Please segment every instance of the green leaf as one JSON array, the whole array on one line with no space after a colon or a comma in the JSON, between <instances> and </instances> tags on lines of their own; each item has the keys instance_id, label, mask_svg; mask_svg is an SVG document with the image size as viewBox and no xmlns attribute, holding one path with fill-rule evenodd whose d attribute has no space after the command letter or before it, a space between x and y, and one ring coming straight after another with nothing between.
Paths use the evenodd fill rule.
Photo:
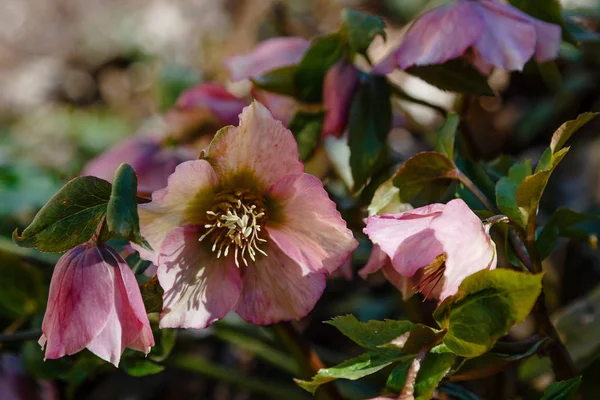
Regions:
<instances>
[{"instance_id":1,"label":"green leaf","mask_svg":"<svg viewBox=\"0 0 600 400\"><path fill-rule=\"evenodd\" d=\"M368 207L368 211L369 215L376 215L388 213L398 213L410 210L413 208L410 204L402 202L399 195L399 189L394 184L392 179L389 179L379 186L375 192L371 201Z\"/></svg>"},{"instance_id":2,"label":"green leaf","mask_svg":"<svg viewBox=\"0 0 600 400\"><path fill-rule=\"evenodd\" d=\"M92 236L106 211L111 192L111 184L104 180L90 176L76 178L70 181L51 198L37 214L31 224L19 235L16 229L13 233L13 242L22 247L33 247L45 252L63 252L89 240Z\"/></svg>"},{"instance_id":3,"label":"green leaf","mask_svg":"<svg viewBox=\"0 0 600 400\"><path fill-rule=\"evenodd\" d=\"M296 97L298 95L295 84L295 77L298 67L296 64L291 66L286 66L272 70L258 77L252 78L253 85L256 87L267 91L284 95Z\"/></svg>"},{"instance_id":4,"label":"green leaf","mask_svg":"<svg viewBox=\"0 0 600 400\"><path fill-rule=\"evenodd\" d=\"M578 130L584 125L596 117L600 113L594 112L588 112L579 115L575 120L571 120L564 123L556 130L552 137L550 147L554 155L561 150L564 146L567 140Z\"/></svg>"},{"instance_id":5,"label":"green leaf","mask_svg":"<svg viewBox=\"0 0 600 400\"><path fill-rule=\"evenodd\" d=\"M566 400L575 398L575 394L581 383L581 376L564 381L553 382L547 387L541 400Z\"/></svg>"},{"instance_id":6,"label":"green leaf","mask_svg":"<svg viewBox=\"0 0 600 400\"><path fill-rule=\"evenodd\" d=\"M298 90L299 100L307 102L321 102L322 96L322 89L325 75L328 69L342 57L345 49L345 41L339 33L324 35L312 40L311 44L298 65L294 78L294 85Z\"/></svg>"},{"instance_id":7,"label":"green leaf","mask_svg":"<svg viewBox=\"0 0 600 400\"><path fill-rule=\"evenodd\" d=\"M372 320L366 323L359 322L353 315L337 316L326 323L334 326L343 334L362 347L372 350L377 350L382 345L389 343L408 332L420 326L409 321L402 321L390 320L380 321Z\"/></svg>"},{"instance_id":8,"label":"green leaf","mask_svg":"<svg viewBox=\"0 0 600 400\"><path fill-rule=\"evenodd\" d=\"M452 161L442 154L434 152L422 152L407 160L398 170L393 178L394 185L400 189L400 196L403 200L412 204L427 204L438 201L442 195L448 188L452 180L456 178L457 169Z\"/></svg>"},{"instance_id":9,"label":"green leaf","mask_svg":"<svg viewBox=\"0 0 600 400\"><path fill-rule=\"evenodd\" d=\"M361 84L351 106L349 125L350 164L354 182L354 189L357 190L366 183L385 153L387 136L391 128L392 120L392 111L390 99L390 90L385 77L368 76Z\"/></svg>"},{"instance_id":10,"label":"green leaf","mask_svg":"<svg viewBox=\"0 0 600 400\"><path fill-rule=\"evenodd\" d=\"M485 353L492 348L497 339L505 335L510 327L522 321L528 315L541 291L542 274L533 275L505 269L496 269L491 271L483 270L469 276L461 284L457 294L446 299L434 313L434 318L443 329L448 329L442 341L449 349L459 356L468 357L475 357Z\"/></svg>"},{"instance_id":11,"label":"green leaf","mask_svg":"<svg viewBox=\"0 0 600 400\"><path fill-rule=\"evenodd\" d=\"M386 36L384 29L385 25L382 19L378 16L377 16L346 8L342 12L341 17L343 26L348 37L348 41L352 52L359 53L364 53L368 48L372 41L377 35L381 35L385 40Z\"/></svg>"},{"instance_id":12,"label":"green leaf","mask_svg":"<svg viewBox=\"0 0 600 400\"><path fill-rule=\"evenodd\" d=\"M536 246L541 255L542 260L548 257L554 249L558 237L568 237L582 239L589 239L590 234L584 230L577 227L580 223L590 220L599 218L599 216L582 214L566 208L558 208L553 214L549 221L541 230L536 240Z\"/></svg>"},{"instance_id":13,"label":"green leaf","mask_svg":"<svg viewBox=\"0 0 600 400\"><path fill-rule=\"evenodd\" d=\"M44 285L40 271L17 256L0 250L0 315L12 320L34 315L37 312L42 310L45 304L47 291Z\"/></svg>"},{"instance_id":14,"label":"green leaf","mask_svg":"<svg viewBox=\"0 0 600 400\"><path fill-rule=\"evenodd\" d=\"M414 400L426 400L431 399L433 394L439 383L448 372L452 366L456 357L454 354L446 353L440 354L428 353L420 363L418 372L414 382L408 382L413 386ZM389 376L387 382L387 388L391 391L397 393L401 393L407 383L407 379L411 367L416 360L409 359L396 367Z\"/></svg>"},{"instance_id":15,"label":"green leaf","mask_svg":"<svg viewBox=\"0 0 600 400\"><path fill-rule=\"evenodd\" d=\"M373 352L365 353L357 357L345 361L331 368L320 369L318 373L309 381L295 379L296 383L304 389L314 394L317 388L321 385L340 378L351 380L356 380L375 373L397 361L413 358L413 356L407 356L397 350L388 350L384 352Z\"/></svg>"},{"instance_id":16,"label":"green leaf","mask_svg":"<svg viewBox=\"0 0 600 400\"><path fill-rule=\"evenodd\" d=\"M165 369L165 367L152 361L145 359L127 359L126 357L120 365L125 371L128 374L135 377L141 377L149 375L157 374Z\"/></svg>"},{"instance_id":17,"label":"green leaf","mask_svg":"<svg viewBox=\"0 0 600 400\"><path fill-rule=\"evenodd\" d=\"M516 193L519 186L525 178L531 175L532 169L530 160L527 160L522 163L515 164L510 168L508 177L501 178L496 185L496 202L501 212L522 227L525 227L526 223L526 217L519 208L516 199Z\"/></svg>"},{"instance_id":18,"label":"green leaf","mask_svg":"<svg viewBox=\"0 0 600 400\"><path fill-rule=\"evenodd\" d=\"M437 65L417 66L407 69L407 72L442 90L463 93L471 93L471 94L492 96L493 92L487 82L487 78L479 73L479 72L464 60L460 59L455 59L442 64Z\"/></svg>"},{"instance_id":19,"label":"green leaf","mask_svg":"<svg viewBox=\"0 0 600 400\"><path fill-rule=\"evenodd\" d=\"M324 115L324 112L314 113L310 113L302 111L298 111L291 120L289 126L290 131L294 134L297 142L301 160L305 161L310 158L317 146L320 138Z\"/></svg>"},{"instance_id":20,"label":"green leaf","mask_svg":"<svg viewBox=\"0 0 600 400\"><path fill-rule=\"evenodd\" d=\"M435 151L444 155L450 160L453 160L454 150L454 146L455 138L460 119L456 113L448 112L446 120L444 124L437 133L435 148Z\"/></svg>"},{"instance_id":21,"label":"green leaf","mask_svg":"<svg viewBox=\"0 0 600 400\"><path fill-rule=\"evenodd\" d=\"M126 239L139 245L151 251L152 249L148 242L141 236L139 228L139 219L137 209L137 178L135 172L131 166L127 164L121 164L115 172L112 187L111 196L107 206L107 212L106 219L109 230L122 236Z\"/></svg>"},{"instance_id":22,"label":"green leaf","mask_svg":"<svg viewBox=\"0 0 600 400\"><path fill-rule=\"evenodd\" d=\"M145 308L147 313L159 312L162 311L162 307L163 303L162 299L164 291L160 285L157 278L155 277L140 287L140 289Z\"/></svg>"}]
</instances>

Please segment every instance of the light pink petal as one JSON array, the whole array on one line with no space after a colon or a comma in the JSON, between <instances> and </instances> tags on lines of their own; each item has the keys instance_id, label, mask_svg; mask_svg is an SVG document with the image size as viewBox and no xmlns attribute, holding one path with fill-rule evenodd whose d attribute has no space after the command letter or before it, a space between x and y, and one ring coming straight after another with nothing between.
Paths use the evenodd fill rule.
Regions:
<instances>
[{"instance_id":1,"label":"light pink petal","mask_svg":"<svg viewBox=\"0 0 600 400\"><path fill-rule=\"evenodd\" d=\"M243 288L235 311L245 320L253 324L262 325L302 318L312 310L323 292L326 282L325 273L313 273L305 275L301 266L281 251L276 245L270 244L266 250L267 256L259 255L256 261L246 269L243 284Z\"/></svg>"},{"instance_id":2,"label":"light pink petal","mask_svg":"<svg viewBox=\"0 0 600 400\"><path fill-rule=\"evenodd\" d=\"M101 332L93 338L91 342L86 346L90 351L102 359L118 367L121 356L125 348L122 344L123 327L120 325L120 321L117 312L113 306L110 312L105 325Z\"/></svg>"},{"instance_id":3,"label":"light pink petal","mask_svg":"<svg viewBox=\"0 0 600 400\"><path fill-rule=\"evenodd\" d=\"M247 78L257 77L271 70L286 66L297 64L302 58L311 43L305 39L298 37L280 37L266 40L257 45L253 52L249 54L240 56L236 56L229 58L224 61L225 65L230 72L232 81L236 81Z\"/></svg>"},{"instance_id":4,"label":"light pink petal","mask_svg":"<svg viewBox=\"0 0 600 400\"><path fill-rule=\"evenodd\" d=\"M267 191L268 204L273 204L277 212L268 214L269 221L266 227L271 241L300 266L304 274L308 274L312 272L333 272L344 262L358 245L352 234L336 208L335 203L331 201L320 180L310 174L286 175Z\"/></svg>"},{"instance_id":5,"label":"light pink petal","mask_svg":"<svg viewBox=\"0 0 600 400\"><path fill-rule=\"evenodd\" d=\"M400 275L392 265L391 262L385 264L382 270L384 274L388 281L394 285L402 294L403 300L406 300L416 293L415 287L419 281L418 276L420 276L419 271L411 277Z\"/></svg>"},{"instance_id":6,"label":"light pink petal","mask_svg":"<svg viewBox=\"0 0 600 400\"><path fill-rule=\"evenodd\" d=\"M236 97L225 89L222 85L211 83L204 83L188 89L181 94L177 101L176 106L183 109L205 108L212 112L220 121L224 125L236 125L238 122L238 116L244 107L248 105L248 101Z\"/></svg>"},{"instance_id":7,"label":"light pink petal","mask_svg":"<svg viewBox=\"0 0 600 400\"><path fill-rule=\"evenodd\" d=\"M408 30L400 46L374 67L373 72L380 74L387 74L395 67L406 69L412 66L438 64L460 57L470 47L474 45L484 30L485 26L484 21L475 8L473 2L461 0L456 2L432 9L418 18Z\"/></svg>"},{"instance_id":8,"label":"light pink petal","mask_svg":"<svg viewBox=\"0 0 600 400\"><path fill-rule=\"evenodd\" d=\"M511 6L492 1L474 2L485 22L485 29L474 46L485 63L509 70L521 70L527 61L533 56L536 46L536 31L528 16Z\"/></svg>"},{"instance_id":9,"label":"light pink petal","mask_svg":"<svg viewBox=\"0 0 600 400\"><path fill-rule=\"evenodd\" d=\"M258 90L253 88L252 93L253 97L267 108L275 120L281 121L284 126L289 126L289 124L300 107L298 102L294 98L262 90Z\"/></svg>"},{"instance_id":10,"label":"light pink petal","mask_svg":"<svg viewBox=\"0 0 600 400\"><path fill-rule=\"evenodd\" d=\"M561 27L555 24L548 23L532 18L532 22L535 28L536 34L536 45L535 58L537 62L546 62L557 58L561 42Z\"/></svg>"},{"instance_id":11,"label":"light pink petal","mask_svg":"<svg viewBox=\"0 0 600 400\"><path fill-rule=\"evenodd\" d=\"M167 187L152 194L152 202L138 206L141 234L156 252L160 249L162 243L167 234L177 227L186 224L202 223L207 211L212 205L212 200L218 183L218 179L213 169L209 163L203 160L195 160L181 163L169 178ZM132 245L135 249L140 251L140 256L156 264L158 263L158 255L143 249L139 246Z\"/></svg>"},{"instance_id":12,"label":"light pink petal","mask_svg":"<svg viewBox=\"0 0 600 400\"><path fill-rule=\"evenodd\" d=\"M378 271L383 268L387 264L391 264L390 258L381 250L379 246L375 244L372 249L368 260L364 267L359 271L359 275L364 279L369 275Z\"/></svg>"},{"instance_id":13,"label":"light pink petal","mask_svg":"<svg viewBox=\"0 0 600 400\"><path fill-rule=\"evenodd\" d=\"M379 245L382 251L390 257L393 265L400 274L407 276L411 276L420 268L429 264L438 256L443 253L442 245L434 236L429 226L434 217L440 214L444 204L434 204L399 214L374 216L369 217L364 231L375 245Z\"/></svg>"},{"instance_id":14,"label":"light pink petal","mask_svg":"<svg viewBox=\"0 0 600 400\"><path fill-rule=\"evenodd\" d=\"M163 310L161 314L160 328L205 328L217 320L222 318L233 308L237 301L242 287L242 281L239 269L236 267L232 252L226 257L217 258L215 253L210 251L210 244L205 242L200 243L201 230L193 226L185 226L173 230L165 239L161 248L160 263L158 267L158 279L164 291L163 300Z\"/></svg>"},{"instance_id":15,"label":"light pink petal","mask_svg":"<svg viewBox=\"0 0 600 400\"><path fill-rule=\"evenodd\" d=\"M445 279L442 292L440 296L440 301L456 293L461 282L468 276L483 269L494 269L496 265L495 246L489 235L485 230L482 223L479 219L461 199L456 199L447 203L442 213L431 222L430 227L435 232L435 236L443 245L443 249L447 256L446 263L446 268L444 273Z\"/></svg>"},{"instance_id":16,"label":"light pink petal","mask_svg":"<svg viewBox=\"0 0 600 400\"><path fill-rule=\"evenodd\" d=\"M53 359L79 352L89 344L93 339L105 326L110 312L113 308L113 288L111 272L98 252L97 248L82 244L70 250L61 257L55 267L51 281L47 308L42 325L43 334L39 344L46 345L45 358Z\"/></svg>"},{"instance_id":17,"label":"light pink petal","mask_svg":"<svg viewBox=\"0 0 600 400\"><path fill-rule=\"evenodd\" d=\"M283 126L280 122L275 120L263 105L255 101L250 106L246 107L240 116L240 127L225 127L217 133L210 146L206 160L210 162L224 187L234 187L238 188L242 185L259 192L266 189L285 175L302 173L305 169L299 159L297 144L292 133Z\"/></svg>"},{"instance_id":18,"label":"light pink petal","mask_svg":"<svg viewBox=\"0 0 600 400\"><path fill-rule=\"evenodd\" d=\"M326 111L323 124L322 135L333 135L340 137L343 133L348 121L350 107L353 99L354 94L358 88L360 75L358 70L351 63L345 62L338 62L331 67L326 73L323 86L323 104Z\"/></svg>"}]
</instances>

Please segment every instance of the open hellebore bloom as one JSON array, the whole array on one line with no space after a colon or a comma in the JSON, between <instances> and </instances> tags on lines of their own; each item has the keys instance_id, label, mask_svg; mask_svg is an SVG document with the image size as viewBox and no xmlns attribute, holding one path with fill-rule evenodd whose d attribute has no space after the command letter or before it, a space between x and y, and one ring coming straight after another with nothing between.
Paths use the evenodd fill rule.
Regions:
<instances>
[{"instance_id":1,"label":"open hellebore bloom","mask_svg":"<svg viewBox=\"0 0 600 400\"><path fill-rule=\"evenodd\" d=\"M364 275L382 267L386 273L398 287L409 283L401 280L396 276L413 277L416 282L413 288L424 293L426 297L438 297L440 302L456 293L461 282L468 276L482 269L494 269L497 261L495 246L487 230L479 219L460 198L444 204L434 204L397 214L376 215L369 217L364 231L381 252L376 251L369 261L371 265L360 272ZM387 263L383 253L391 260L391 269Z\"/></svg>"},{"instance_id":2,"label":"open hellebore bloom","mask_svg":"<svg viewBox=\"0 0 600 400\"><path fill-rule=\"evenodd\" d=\"M68 251L59 260L54 270L50 286L48 303L42 326L43 333L39 341L42 348L46 347L45 358L53 359L76 353L86 348L101 358L117 366L121 356L126 347L147 353L154 344L154 340L139 288L134 275L126 263L117 252L108 246L87 242Z\"/></svg>"},{"instance_id":3,"label":"open hellebore bloom","mask_svg":"<svg viewBox=\"0 0 600 400\"><path fill-rule=\"evenodd\" d=\"M126 139L88 162L80 174L84 176L95 176L108 181L112 181L114 173L121 163L127 163L131 165L136 173L138 181L138 192L142 194L149 194L166 186L168 177L179 163L194 158L184 150L177 148L164 148L158 139L137 136Z\"/></svg>"},{"instance_id":4,"label":"open hellebore bloom","mask_svg":"<svg viewBox=\"0 0 600 400\"><path fill-rule=\"evenodd\" d=\"M427 12L414 22L407 32L400 46L374 67L374 73L387 74L397 67L405 69L415 66L438 64L463 56L470 60L482 73L489 73L493 65L508 70L522 70L526 62L533 56L539 62L545 62L556 58L561 40L561 27L538 20L510 5L494 0L458 0L436 8Z\"/></svg>"},{"instance_id":5,"label":"open hellebore bloom","mask_svg":"<svg viewBox=\"0 0 600 400\"><path fill-rule=\"evenodd\" d=\"M350 63L342 61L333 65L327 72L325 76L323 88L323 101L326 112L325 114L322 134L323 136L332 135L339 137L342 135L348 121L349 113L354 94L358 88L360 75L359 71Z\"/></svg>"},{"instance_id":6,"label":"open hellebore bloom","mask_svg":"<svg viewBox=\"0 0 600 400\"><path fill-rule=\"evenodd\" d=\"M324 290L326 274L335 271L356 247L357 243L318 179L305 173L293 135L278 121L274 120L262 104L254 102L241 113L239 127L226 127L217 133L204 159L182 163L171 176L167 187L154 193L152 202L139 206L141 232L158 254L144 255L158 265L157 275L164 292L160 326L204 328L234 310L246 321L256 324L266 324L303 317L312 309Z\"/></svg>"}]
</instances>

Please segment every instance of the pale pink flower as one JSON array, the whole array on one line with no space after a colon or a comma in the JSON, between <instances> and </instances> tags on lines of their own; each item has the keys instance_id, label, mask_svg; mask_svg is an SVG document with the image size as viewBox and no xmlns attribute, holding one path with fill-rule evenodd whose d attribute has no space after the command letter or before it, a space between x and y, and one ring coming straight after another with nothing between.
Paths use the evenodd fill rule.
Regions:
<instances>
[{"instance_id":1,"label":"pale pink flower","mask_svg":"<svg viewBox=\"0 0 600 400\"><path fill-rule=\"evenodd\" d=\"M377 252L377 247L368 269L361 271L363 275L374 271L379 266L384 267L384 272L392 274L392 282L398 278L393 272L405 277L415 277L417 282L414 288L424 292L426 296L438 297L440 302L456 293L461 282L468 276L483 269L494 269L497 261L495 246L487 230L479 219L461 199L455 199L446 204L434 204L398 214L377 215L369 217L364 231L375 245L390 259L392 268L386 269L387 262L381 253ZM397 280L397 285L408 284Z\"/></svg>"},{"instance_id":2,"label":"pale pink flower","mask_svg":"<svg viewBox=\"0 0 600 400\"><path fill-rule=\"evenodd\" d=\"M42 326L42 335L39 341L42 348L46 347L45 359L53 359L76 353L86 348L99 357L117 366L126 347L143 352L147 354L154 345L154 340L139 288L134 275L126 263L117 252L107 246L89 242L77 246L64 254L57 263L51 280L48 303Z\"/></svg>"},{"instance_id":3,"label":"pale pink flower","mask_svg":"<svg viewBox=\"0 0 600 400\"><path fill-rule=\"evenodd\" d=\"M350 107L356 91L358 89L360 74L353 64L344 61L340 61L332 66L327 72L325 76L323 88L323 104L326 111L323 125L322 136L333 135L340 138L348 122Z\"/></svg>"},{"instance_id":4,"label":"pale pink flower","mask_svg":"<svg viewBox=\"0 0 600 400\"><path fill-rule=\"evenodd\" d=\"M310 44L309 40L299 37L279 37L266 40L258 44L254 50L249 54L230 57L223 62L229 71L233 81L257 77L271 70L283 67L297 64L303 57Z\"/></svg>"},{"instance_id":5,"label":"pale pink flower","mask_svg":"<svg viewBox=\"0 0 600 400\"><path fill-rule=\"evenodd\" d=\"M148 195L154 191L166 187L168 176L174 171L176 166L182 162L194 158L190 153L181 148L163 146L158 139L136 136L124 140L88 162L81 172L80 176L94 176L112 182L114 173L121 163L126 163L132 166L137 176L139 193Z\"/></svg>"},{"instance_id":6,"label":"pale pink flower","mask_svg":"<svg viewBox=\"0 0 600 400\"><path fill-rule=\"evenodd\" d=\"M526 62L533 56L539 62L545 62L556 58L561 40L561 27L538 20L510 5L493 0L457 0L450 3L430 10L417 19L409 29L400 46L374 67L374 73L387 74L397 67L405 69L415 66L441 64L449 60L464 56L483 73L489 73L494 66L509 70L522 70Z\"/></svg>"},{"instance_id":7,"label":"pale pink flower","mask_svg":"<svg viewBox=\"0 0 600 400\"><path fill-rule=\"evenodd\" d=\"M246 321L256 324L266 324L303 317L312 309L324 290L326 275L336 270L358 244L318 179L305 173L293 135L259 103L254 102L241 113L239 127L226 127L216 134L204 159L182 163L170 177L167 188L154 193L152 202L139 206L141 232L158 253L149 258L158 265L157 275L164 292L160 326L204 328L234 310Z\"/></svg>"}]
</instances>

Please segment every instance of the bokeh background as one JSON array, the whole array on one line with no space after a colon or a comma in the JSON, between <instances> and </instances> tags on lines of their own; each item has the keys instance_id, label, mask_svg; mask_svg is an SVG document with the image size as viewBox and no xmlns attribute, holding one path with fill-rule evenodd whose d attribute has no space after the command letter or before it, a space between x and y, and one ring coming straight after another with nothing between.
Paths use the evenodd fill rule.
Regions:
<instances>
[{"instance_id":1,"label":"bokeh background","mask_svg":"<svg viewBox=\"0 0 600 400\"><path fill-rule=\"evenodd\" d=\"M0 0L0 330L4 334L40 327L53 263L58 257L17 248L10 242L13 229L26 227L40 207L67 181L78 175L86 161L136 132L161 130L162 113L172 107L182 89L211 80L225 84L233 91L244 89L231 84L221 61L227 57L250 52L259 41L276 36L309 37L338 30L340 11L347 6L383 16L389 28L388 43L378 38L369 51L375 61L400 40L403 28L415 15L441 1L409 0L259 0ZM136 369L136 358L119 371L86 353L65 360L42 362L43 355L35 341L0 343L0 400L3 379L14 379L23 387L23 398L118 399L298 399L311 398L293 384L294 365L268 329L248 326L234 316L204 331L187 331L163 333L160 345L166 349L176 343L161 372ZM499 93L494 97L470 98L466 116L472 143L480 160L490 162L503 153L518 159L539 157L557 126L582 112L600 110L600 44L596 33L600 19L600 0L562 0L580 47L563 44L556 70L539 70L530 64L522 73L493 72L489 83ZM600 352L600 256L593 239L598 227L590 221L588 240L560 242L559 250L545 262L551 287L549 301L568 346L584 374L583 388L586 398L600 398L600 361L592 361ZM321 323L337 314L353 313L361 319L405 318L428 323L428 305L415 298L404 304L399 294L379 276L363 281L354 274L353 279L334 277L314 311L297 325L328 366L360 352L332 327ZM539 214L543 223L559 205L596 215L600 214L600 121L587 125L571 142L571 151L553 175ZM510 368L492 378L463 384L450 382L440 396L461 396L463 386L485 399L507 399L524 392L533 396L548 383L547 366L534 360L520 369ZM395 104L402 122L389 136L394 159L399 162L431 146L433 134L443 120L431 109L405 102ZM457 99L399 71L393 77L409 93L448 109ZM346 217L358 230L361 216L356 201L338 187L335 168L330 174L330 160L321 158L321 171ZM356 382L340 382L340 390L351 400L376 395L384 383L375 377ZM354 272L364 265L369 249L365 241L353 257ZM526 321L510 333L516 339L531 335L531 325ZM490 170L502 171L502 158ZM588 29L578 31L575 22Z\"/></svg>"}]
</instances>

